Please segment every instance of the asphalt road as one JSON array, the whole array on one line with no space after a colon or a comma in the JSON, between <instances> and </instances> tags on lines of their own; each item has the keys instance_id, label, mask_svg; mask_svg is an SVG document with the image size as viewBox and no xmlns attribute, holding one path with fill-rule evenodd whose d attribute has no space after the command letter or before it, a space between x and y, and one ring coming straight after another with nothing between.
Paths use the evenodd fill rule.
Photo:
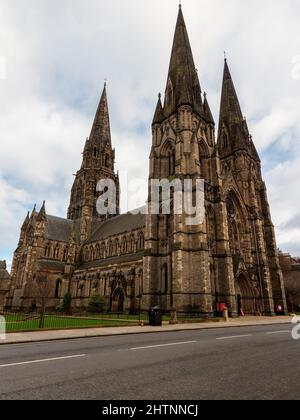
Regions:
<instances>
[{"instance_id":1,"label":"asphalt road","mask_svg":"<svg viewBox=\"0 0 300 420\"><path fill-rule=\"evenodd\" d=\"M293 340L291 335L292 325L280 325L265 327L250 327L223 329L97 338L41 343L0 346L0 400L80 400L84 399L95 400L155 400L252 399L278 399L291 400L300 399L300 341Z\"/></svg>"}]
</instances>

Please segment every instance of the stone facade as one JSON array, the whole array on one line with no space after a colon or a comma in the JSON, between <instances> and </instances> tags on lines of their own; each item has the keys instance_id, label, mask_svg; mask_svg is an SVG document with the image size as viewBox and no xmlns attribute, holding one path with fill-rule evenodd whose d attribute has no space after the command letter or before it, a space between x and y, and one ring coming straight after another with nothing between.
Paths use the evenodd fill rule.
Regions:
<instances>
[{"instance_id":1,"label":"stone facade","mask_svg":"<svg viewBox=\"0 0 300 420\"><path fill-rule=\"evenodd\" d=\"M276 307L281 306L286 311L286 298L265 185L262 179L260 160L241 110L227 62L225 64L218 134L215 133L215 124L206 95L202 92L182 12L180 7L175 33L164 101L160 94L152 125L152 145L150 158L148 207L152 201L150 184L152 179L191 180L194 186L199 179L205 179L205 221L193 226L186 224L186 214L155 215L139 213L119 215L119 179L115 169L115 152L112 147L106 86L102 95L90 136L86 141L82 165L76 176L72 190L67 220L46 214L45 202L39 213L35 209L27 216L21 229L19 244L14 256L12 271L12 280L7 307L29 307L36 302L35 285L41 275L47 278L50 285L49 306L56 307L67 291L71 291L76 307L86 306L91 296L97 294L105 296L109 311L126 311L147 310L153 305L158 305L165 311L175 308L182 312L195 312L208 317L215 316L223 303L227 305L232 316L243 313L254 314L274 314ZM116 188L115 217L99 215L96 205L98 199L97 182L105 177L115 182Z\"/></svg>"}]
</instances>

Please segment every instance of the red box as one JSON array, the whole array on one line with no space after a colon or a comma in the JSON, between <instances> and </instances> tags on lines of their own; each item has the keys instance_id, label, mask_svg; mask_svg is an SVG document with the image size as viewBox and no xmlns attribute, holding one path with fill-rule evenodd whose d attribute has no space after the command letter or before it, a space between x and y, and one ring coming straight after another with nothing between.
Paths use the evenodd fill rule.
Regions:
<instances>
[{"instance_id":1,"label":"red box","mask_svg":"<svg viewBox=\"0 0 300 420\"><path fill-rule=\"evenodd\" d=\"M216 306L218 306L218 312L222 313L226 308L227 310L227 304L225 303L220 303Z\"/></svg>"}]
</instances>

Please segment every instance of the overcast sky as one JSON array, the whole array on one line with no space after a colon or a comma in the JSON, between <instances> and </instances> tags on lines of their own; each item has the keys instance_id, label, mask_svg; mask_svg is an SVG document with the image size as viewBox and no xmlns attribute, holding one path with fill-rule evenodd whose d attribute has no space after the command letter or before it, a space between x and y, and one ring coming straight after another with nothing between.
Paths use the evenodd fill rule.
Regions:
<instances>
[{"instance_id":1,"label":"overcast sky","mask_svg":"<svg viewBox=\"0 0 300 420\"><path fill-rule=\"evenodd\" d=\"M89 134L104 82L107 77L113 141L116 152L116 165L123 175L127 170L129 178L136 176L146 179L148 174L148 160L151 144L151 123L159 91L164 91L178 6L178 0L0 0L0 137L1 141L0 164L0 258L10 259L18 241L19 229L28 210L46 199L48 213L65 217L74 173L79 169L85 139ZM244 113L263 161L263 172L268 188L273 219L276 226L278 245L285 251L300 256L300 30L300 0L183 0L183 10L203 90L207 92L216 121L218 117L224 54L225 49ZM141 201L146 200L146 190L141 196Z\"/></svg>"}]
</instances>

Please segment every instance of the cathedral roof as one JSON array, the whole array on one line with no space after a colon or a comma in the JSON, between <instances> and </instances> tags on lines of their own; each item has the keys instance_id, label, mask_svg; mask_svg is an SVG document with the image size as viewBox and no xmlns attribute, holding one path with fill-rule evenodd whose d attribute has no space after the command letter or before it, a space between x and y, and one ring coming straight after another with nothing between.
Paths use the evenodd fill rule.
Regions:
<instances>
[{"instance_id":1,"label":"cathedral roof","mask_svg":"<svg viewBox=\"0 0 300 420\"><path fill-rule=\"evenodd\" d=\"M102 223L90 238L89 243L94 242L105 239L135 230L144 228L146 223L146 216L140 213L138 214L127 213L127 214L120 215L112 218Z\"/></svg>"},{"instance_id":2,"label":"cathedral roof","mask_svg":"<svg viewBox=\"0 0 300 420\"><path fill-rule=\"evenodd\" d=\"M127 254L118 256L110 257L103 260L94 261L85 263L80 266L77 271L80 270L84 270L94 268L98 268L105 267L109 265L117 264L121 264L135 262L142 260L142 259L144 255L144 251L139 252L131 254Z\"/></svg>"},{"instance_id":3,"label":"cathedral roof","mask_svg":"<svg viewBox=\"0 0 300 420\"><path fill-rule=\"evenodd\" d=\"M104 222L98 222L93 225L94 229L94 232L88 242L93 242L104 239L124 233L139 229L139 228L144 229L146 222L145 214L136 214L128 213L126 214L120 215L107 220ZM46 218L46 226L45 239L60 242L69 242L73 231L74 221L68 219L60 218L55 216L47 215Z\"/></svg>"},{"instance_id":4,"label":"cathedral roof","mask_svg":"<svg viewBox=\"0 0 300 420\"><path fill-rule=\"evenodd\" d=\"M61 218L53 216L47 215L46 218L46 226L45 239L47 239L60 242L69 242L72 232L74 222L71 220Z\"/></svg>"},{"instance_id":5,"label":"cathedral roof","mask_svg":"<svg viewBox=\"0 0 300 420\"><path fill-rule=\"evenodd\" d=\"M65 262L47 259L39 259L38 262L38 268L40 269L44 269L56 271L59 271L63 273L65 268Z\"/></svg>"}]
</instances>

